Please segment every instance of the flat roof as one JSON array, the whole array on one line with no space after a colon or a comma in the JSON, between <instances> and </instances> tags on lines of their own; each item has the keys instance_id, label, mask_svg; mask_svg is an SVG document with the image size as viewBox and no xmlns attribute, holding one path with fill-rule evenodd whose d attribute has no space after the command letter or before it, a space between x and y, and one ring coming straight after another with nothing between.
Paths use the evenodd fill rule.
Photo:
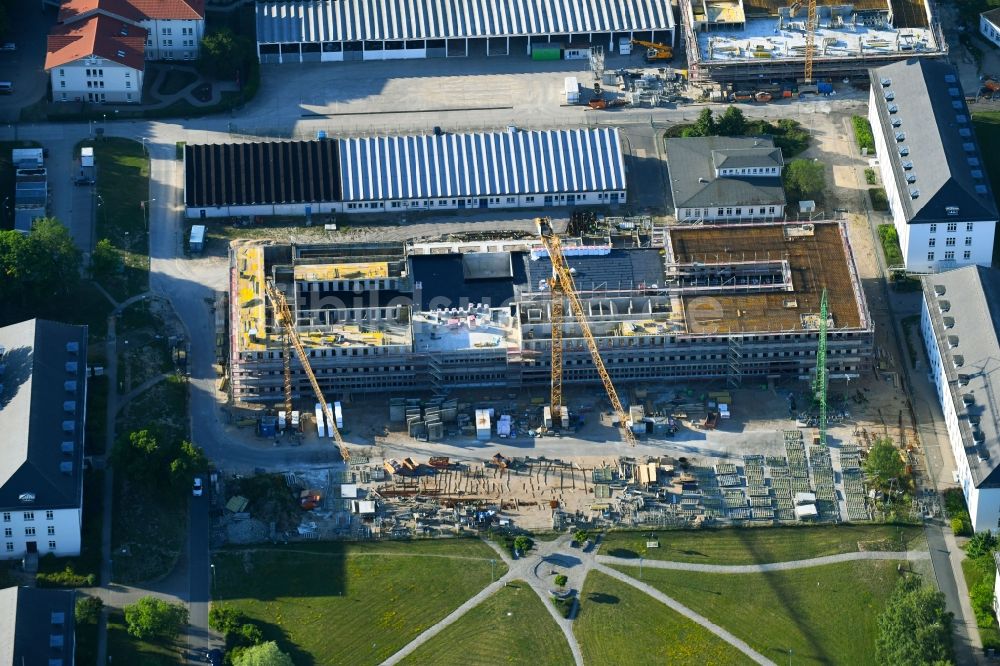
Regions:
<instances>
[{"instance_id":1,"label":"flat roof","mask_svg":"<svg viewBox=\"0 0 1000 666\"><path fill-rule=\"evenodd\" d=\"M667 30L674 28L673 12L669 0L593 0L586 2L571 0L435 0L307 0L292 2L261 2L256 5L257 43L380 41L453 39L583 33Z\"/></svg>"},{"instance_id":2,"label":"flat roof","mask_svg":"<svg viewBox=\"0 0 1000 666\"><path fill-rule=\"evenodd\" d=\"M839 223L812 223L812 233L801 234L801 225L780 224L672 227L668 231L668 261L707 266L737 262L787 261L793 288L789 291L778 289L763 293L716 292L708 296L683 296L683 303L688 330L693 333L801 332L807 330L803 322L819 314L822 291L826 287L828 295L828 311L835 329L863 329L869 326L852 257L849 253L845 231Z\"/></svg>"},{"instance_id":3,"label":"flat roof","mask_svg":"<svg viewBox=\"0 0 1000 666\"><path fill-rule=\"evenodd\" d=\"M973 482L977 488L999 488L1000 484L1000 407L996 404L994 382L1000 369L1000 343L997 332L1000 325L1000 271L978 266L968 266L932 275L922 276L923 295L931 321L937 347L942 358L942 368L959 425ZM981 433L982 443L977 445L976 432Z\"/></svg>"},{"instance_id":4,"label":"flat roof","mask_svg":"<svg viewBox=\"0 0 1000 666\"><path fill-rule=\"evenodd\" d=\"M998 212L957 71L952 65L940 60L911 59L870 70L870 82L873 89L877 118L892 154L879 156L880 169L893 180L907 223L997 221Z\"/></svg>"}]
</instances>

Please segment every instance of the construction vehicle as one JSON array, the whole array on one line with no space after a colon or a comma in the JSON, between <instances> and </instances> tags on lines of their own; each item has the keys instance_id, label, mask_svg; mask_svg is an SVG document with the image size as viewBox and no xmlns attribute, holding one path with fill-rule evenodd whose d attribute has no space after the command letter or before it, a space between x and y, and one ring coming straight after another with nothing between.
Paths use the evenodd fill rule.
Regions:
<instances>
[{"instance_id":1,"label":"construction vehicle","mask_svg":"<svg viewBox=\"0 0 1000 666\"><path fill-rule=\"evenodd\" d=\"M345 463L349 461L350 455L337 425L331 406L325 398L309 362L307 354L295 329L295 322L285 297L270 278L264 284L267 297L271 300L275 321L283 328L284 334L283 344L285 351L284 367L285 403L287 418L291 420L291 374L290 355L287 350L287 344L291 344L296 352L321 408L329 429L339 448L342 459Z\"/></svg>"},{"instance_id":2,"label":"construction vehicle","mask_svg":"<svg viewBox=\"0 0 1000 666\"><path fill-rule=\"evenodd\" d=\"M647 41L633 39L630 44L647 48L645 56L646 62L665 62L673 59L673 51L671 46Z\"/></svg>"},{"instance_id":3,"label":"construction vehicle","mask_svg":"<svg viewBox=\"0 0 1000 666\"><path fill-rule=\"evenodd\" d=\"M628 102L625 98L615 98L608 100L603 97L592 98L592 99L588 101L588 105L591 109L600 110L604 110L612 108L627 106Z\"/></svg>"},{"instance_id":4,"label":"construction vehicle","mask_svg":"<svg viewBox=\"0 0 1000 666\"><path fill-rule=\"evenodd\" d=\"M598 346L587 321L586 312L578 296L572 274L562 251L560 240L552 228L550 218L536 218L538 233L548 253L553 273L550 289L552 296L552 309L551 322L552 326L551 401L551 411L554 419L556 414L562 413L562 347L563 299L568 300L582 332L596 369L619 421L619 425L626 441L634 447L637 443L627 413L622 404L601 356ZM561 427L569 427L568 423L562 423Z\"/></svg>"}]
</instances>

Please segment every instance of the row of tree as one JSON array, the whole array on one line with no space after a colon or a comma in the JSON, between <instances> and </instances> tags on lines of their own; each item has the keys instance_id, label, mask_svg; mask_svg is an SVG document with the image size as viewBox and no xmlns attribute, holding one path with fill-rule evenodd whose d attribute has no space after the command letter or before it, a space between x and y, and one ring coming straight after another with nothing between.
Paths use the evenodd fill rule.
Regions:
<instances>
[{"instance_id":1,"label":"row of tree","mask_svg":"<svg viewBox=\"0 0 1000 666\"><path fill-rule=\"evenodd\" d=\"M81 266L81 255L67 229L56 218L44 218L37 221L32 231L27 235L11 230L0 231L0 304L22 305L67 295L79 282Z\"/></svg>"},{"instance_id":2,"label":"row of tree","mask_svg":"<svg viewBox=\"0 0 1000 666\"><path fill-rule=\"evenodd\" d=\"M131 433L126 437L119 438L112 450L111 461L117 473L123 474L131 484L158 490L162 493L182 495L189 491L195 475L207 469L208 461L201 448L187 441L165 438L151 430L145 429Z\"/></svg>"}]
</instances>

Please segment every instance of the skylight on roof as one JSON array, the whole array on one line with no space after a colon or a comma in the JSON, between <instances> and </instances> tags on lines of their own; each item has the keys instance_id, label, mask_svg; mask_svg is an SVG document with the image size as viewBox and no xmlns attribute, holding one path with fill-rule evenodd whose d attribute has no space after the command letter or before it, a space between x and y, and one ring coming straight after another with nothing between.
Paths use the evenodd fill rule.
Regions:
<instances>
[{"instance_id":1,"label":"skylight on roof","mask_svg":"<svg viewBox=\"0 0 1000 666\"><path fill-rule=\"evenodd\" d=\"M977 184L974 188L976 192L977 193L983 195L987 194L987 188L986 186L981 184Z\"/></svg>"},{"instance_id":2,"label":"skylight on roof","mask_svg":"<svg viewBox=\"0 0 1000 666\"><path fill-rule=\"evenodd\" d=\"M887 101L891 101L894 100L895 96L894 92L890 90L884 93L884 96Z\"/></svg>"},{"instance_id":3,"label":"skylight on roof","mask_svg":"<svg viewBox=\"0 0 1000 666\"><path fill-rule=\"evenodd\" d=\"M978 166L980 165L980 161L978 157L969 157L968 156L967 161L970 166Z\"/></svg>"},{"instance_id":4,"label":"skylight on roof","mask_svg":"<svg viewBox=\"0 0 1000 666\"><path fill-rule=\"evenodd\" d=\"M958 100L954 100L953 102L952 100L952 107L957 110L961 110L964 106L963 102Z\"/></svg>"},{"instance_id":5,"label":"skylight on roof","mask_svg":"<svg viewBox=\"0 0 1000 666\"><path fill-rule=\"evenodd\" d=\"M902 156L907 156L909 153L909 148L906 146L900 146L898 149L899 154Z\"/></svg>"},{"instance_id":6,"label":"skylight on roof","mask_svg":"<svg viewBox=\"0 0 1000 666\"><path fill-rule=\"evenodd\" d=\"M971 142L964 142L963 145L963 149L967 152L975 152L976 148L976 147L975 143Z\"/></svg>"},{"instance_id":7,"label":"skylight on roof","mask_svg":"<svg viewBox=\"0 0 1000 666\"><path fill-rule=\"evenodd\" d=\"M951 97L959 97L961 94L960 89L956 87L949 87L948 92Z\"/></svg>"},{"instance_id":8,"label":"skylight on roof","mask_svg":"<svg viewBox=\"0 0 1000 666\"><path fill-rule=\"evenodd\" d=\"M955 75L953 74L946 74L944 77L945 82L948 83L957 83L957 79Z\"/></svg>"}]
</instances>

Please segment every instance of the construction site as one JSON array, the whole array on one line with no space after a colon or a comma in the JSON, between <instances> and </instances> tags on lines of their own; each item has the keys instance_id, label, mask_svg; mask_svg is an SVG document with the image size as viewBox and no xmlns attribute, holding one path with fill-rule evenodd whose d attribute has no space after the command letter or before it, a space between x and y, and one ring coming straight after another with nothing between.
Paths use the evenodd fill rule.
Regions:
<instances>
[{"instance_id":1,"label":"construction site","mask_svg":"<svg viewBox=\"0 0 1000 666\"><path fill-rule=\"evenodd\" d=\"M687 49L689 75L692 82L713 82L738 86L763 83L777 87L773 92L796 82L810 84L818 80L837 81L867 76L868 69L911 57L939 57L947 54L948 48L931 0L859 0L855 2L836 2L829 0L787 3L782 0L680 0L680 10Z\"/></svg>"}]
</instances>

